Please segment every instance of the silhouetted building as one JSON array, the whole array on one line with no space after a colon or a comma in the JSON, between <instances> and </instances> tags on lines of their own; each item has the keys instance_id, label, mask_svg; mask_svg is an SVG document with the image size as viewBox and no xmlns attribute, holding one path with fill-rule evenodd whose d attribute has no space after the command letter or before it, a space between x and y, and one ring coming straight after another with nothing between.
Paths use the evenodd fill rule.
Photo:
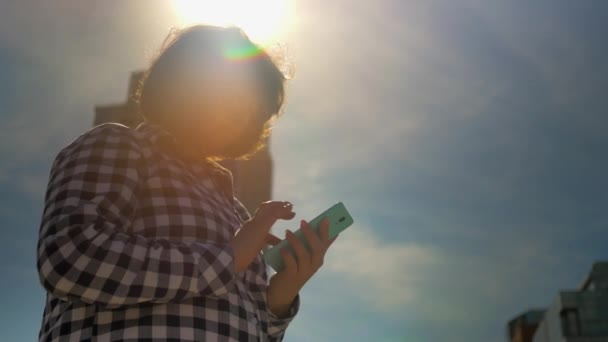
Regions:
<instances>
[{"instance_id":1,"label":"silhouetted building","mask_svg":"<svg viewBox=\"0 0 608 342\"><path fill-rule=\"evenodd\" d=\"M595 262L591 270L577 290L569 291L561 291L551 306L543 312L539 310L532 310L514 318L507 324L507 330L509 341L558 342L608 342L608 262Z\"/></svg>"},{"instance_id":2,"label":"silhouetted building","mask_svg":"<svg viewBox=\"0 0 608 342\"><path fill-rule=\"evenodd\" d=\"M552 305L547 310L532 341L537 342L608 342L608 262L595 262L591 271L582 283L578 290L572 291L561 291Z\"/></svg>"},{"instance_id":3,"label":"silhouetted building","mask_svg":"<svg viewBox=\"0 0 608 342\"><path fill-rule=\"evenodd\" d=\"M509 342L532 342L537 328L543 317L544 311L536 309L527 311L517 316L510 320L507 326L507 334Z\"/></svg>"},{"instance_id":4,"label":"silhouetted building","mask_svg":"<svg viewBox=\"0 0 608 342\"><path fill-rule=\"evenodd\" d=\"M220 163L232 172L234 179L235 194L246 207L253 214L261 202L270 200L272 188L272 161L268 145L257 153L250 160L227 160ZM97 125L108 122L116 122L131 127L137 126L142 120L137 110L137 105L134 99L134 95L143 74L143 72L133 72L130 79L127 100L124 104L96 106L95 111L94 125Z\"/></svg>"}]
</instances>

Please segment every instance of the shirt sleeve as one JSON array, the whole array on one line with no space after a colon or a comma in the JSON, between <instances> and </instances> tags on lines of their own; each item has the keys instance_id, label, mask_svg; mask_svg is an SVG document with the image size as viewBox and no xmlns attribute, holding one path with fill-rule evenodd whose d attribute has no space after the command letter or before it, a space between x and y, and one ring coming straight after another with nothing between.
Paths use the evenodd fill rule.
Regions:
<instances>
[{"instance_id":1,"label":"shirt sleeve","mask_svg":"<svg viewBox=\"0 0 608 342\"><path fill-rule=\"evenodd\" d=\"M60 152L53 164L45 199L45 206L40 231L37 263L40 280L45 289L61 299L100 305L112 308L146 302L163 303L203 295L212 295L220 296L227 293L235 278L233 252L230 245L207 243L177 243L162 239L152 239L128 232L135 209L142 170L142 151L130 128L113 124L106 124L95 128L81 136Z\"/></svg>"},{"instance_id":2,"label":"shirt sleeve","mask_svg":"<svg viewBox=\"0 0 608 342\"><path fill-rule=\"evenodd\" d=\"M241 220L243 222L250 220L252 218L248 210L237 197L234 197L233 202L234 200L235 209Z\"/></svg>"},{"instance_id":3,"label":"shirt sleeve","mask_svg":"<svg viewBox=\"0 0 608 342\"><path fill-rule=\"evenodd\" d=\"M288 326L295 317L299 310L300 304L300 295L298 294L292 303L290 310L287 316L279 318L268 310L268 329L269 341L274 342L279 342L283 340L285 332Z\"/></svg>"}]
</instances>

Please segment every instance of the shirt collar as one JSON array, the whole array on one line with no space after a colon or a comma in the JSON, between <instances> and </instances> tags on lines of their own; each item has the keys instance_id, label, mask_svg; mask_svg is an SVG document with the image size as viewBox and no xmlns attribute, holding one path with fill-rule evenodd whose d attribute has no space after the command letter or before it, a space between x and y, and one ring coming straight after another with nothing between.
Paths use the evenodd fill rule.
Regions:
<instances>
[{"instance_id":1,"label":"shirt collar","mask_svg":"<svg viewBox=\"0 0 608 342\"><path fill-rule=\"evenodd\" d=\"M232 172L213 160L203 158L195 160L191 158L184 158L184 156L180 155L179 150L177 147L177 141L173 134L160 125L149 121L144 121L135 128L143 137L153 145L160 148L166 152L171 154L185 161L184 162L198 171L202 170L210 172L212 176L218 177L225 187L226 186L232 189Z\"/></svg>"},{"instance_id":2,"label":"shirt collar","mask_svg":"<svg viewBox=\"0 0 608 342\"><path fill-rule=\"evenodd\" d=\"M144 121L135 128L136 132L137 131L145 137L145 139L154 144L163 143L175 144L176 142L174 137L171 133L161 126L157 124L148 121Z\"/></svg>"}]
</instances>

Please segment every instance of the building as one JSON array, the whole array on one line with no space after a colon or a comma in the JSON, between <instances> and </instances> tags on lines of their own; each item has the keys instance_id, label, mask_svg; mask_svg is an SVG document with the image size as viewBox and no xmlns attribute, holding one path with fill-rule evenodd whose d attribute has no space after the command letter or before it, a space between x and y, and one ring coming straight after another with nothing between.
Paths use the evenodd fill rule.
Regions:
<instances>
[{"instance_id":1,"label":"building","mask_svg":"<svg viewBox=\"0 0 608 342\"><path fill-rule=\"evenodd\" d=\"M507 326L507 336L509 342L532 342L535 333L543 317L544 310L535 309L533 310L529 310L517 316L510 320Z\"/></svg>"},{"instance_id":2,"label":"building","mask_svg":"<svg viewBox=\"0 0 608 342\"><path fill-rule=\"evenodd\" d=\"M608 262L596 262L593 266L591 271L582 283L578 290L560 292L552 305L547 310L540 324L532 342L608 342Z\"/></svg>"},{"instance_id":3,"label":"building","mask_svg":"<svg viewBox=\"0 0 608 342\"><path fill-rule=\"evenodd\" d=\"M261 202L270 200L272 188L272 161L268 145L264 149L255 154L250 160L228 160L221 164L233 173L235 194L246 207L253 214ZM144 72L134 72L131 76L129 84L127 102L122 104L95 106L95 112L94 125L97 125L108 122L116 122L131 127L137 126L142 120L138 113L136 102L134 100L134 96Z\"/></svg>"},{"instance_id":4,"label":"building","mask_svg":"<svg viewBox=\"0 0 608 342\"><path fill-rule=\"evenodd\" d=\"M567 291L561 291L550 307L543 312L539 310L532 310L514 318L507 325L508 340L514 342L526 341L541 342L608 342L608 262L595 262L590 272L583 281L577 290Z\"/></svg>"}]
</instances>

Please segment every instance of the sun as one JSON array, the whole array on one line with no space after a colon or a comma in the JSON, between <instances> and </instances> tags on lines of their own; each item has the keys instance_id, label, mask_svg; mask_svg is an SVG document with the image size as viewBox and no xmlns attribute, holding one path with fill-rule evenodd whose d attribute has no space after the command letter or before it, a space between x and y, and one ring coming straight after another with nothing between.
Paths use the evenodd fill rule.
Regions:
<instances>
[{"instance_id":1,"label":"sun","mask_svg":"<svg viewBox=\"0 0 608 342\"><path fill-rule=\"evenodd\" d=\"M233 25L240 27L248 34L250 38L260 44L269 44L277 41L288 29L290 6L290 0L179 0L174 0L174 9L181 22L187 25L201 23L224 26Z\"/></svg>"}]
</instances>

